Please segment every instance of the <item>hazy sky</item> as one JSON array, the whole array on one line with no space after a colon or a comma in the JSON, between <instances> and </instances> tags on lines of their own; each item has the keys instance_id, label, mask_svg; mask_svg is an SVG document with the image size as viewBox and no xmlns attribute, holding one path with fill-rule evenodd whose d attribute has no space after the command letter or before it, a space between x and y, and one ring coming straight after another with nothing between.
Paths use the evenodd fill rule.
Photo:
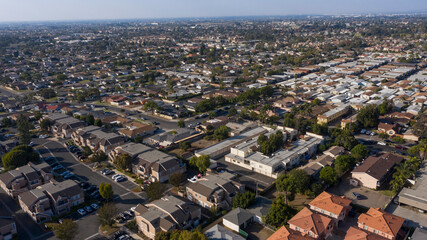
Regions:
<instances>
[{"instance_id":1,"label":"hazy sky","mask_svg":"<svg viewBox=\"0 0 427 240\"><path fill-rule=\"evenodd\" d=\"M113 19L194 17L235 16L276 15L321 14L376 13L405 12L427 12L427 0L0 0L0 22L11 21L67 20Z\"/></svg>"}]
</instances>

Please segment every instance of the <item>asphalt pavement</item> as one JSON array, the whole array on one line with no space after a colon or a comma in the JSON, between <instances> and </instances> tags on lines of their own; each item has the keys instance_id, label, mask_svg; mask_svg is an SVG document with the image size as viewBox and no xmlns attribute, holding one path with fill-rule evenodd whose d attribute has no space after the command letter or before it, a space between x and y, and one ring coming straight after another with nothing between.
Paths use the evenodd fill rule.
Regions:
<instances>
[{"instance_id":1,"label":"asphalt pavement","mask_svg":"<svg viewBox=\"0 0 427 240\"><path fill-rule=\"evenodd\" d=\"M54 156L65 168L74 173L79 180L88 182L94 185L99 186L101 182L108 183L112 185L114 193L114 201L117 207L121 211L128 210L132 207L140 203L144 203L145 199L145 193L134 193L130 191L138 185L128 180L120 183L113 181L110 176L105 176L96 171L91 168L90 164L86 164L81 162L58 141L51 139L33 139L33 143L37 144L36 149L39 149L43 157ZM78 216L76 221L79 226L79 232L75 239L92 239L99 238L98 230L99 224L97 220L97 215L94 213L82 217Z\"/></svg>"}]
</instances>

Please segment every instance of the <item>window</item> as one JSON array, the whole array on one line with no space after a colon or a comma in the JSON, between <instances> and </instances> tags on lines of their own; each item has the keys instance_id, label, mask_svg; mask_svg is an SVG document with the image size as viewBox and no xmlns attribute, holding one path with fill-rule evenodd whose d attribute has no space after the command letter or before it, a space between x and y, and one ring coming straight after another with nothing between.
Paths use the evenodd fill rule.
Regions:
<instances>
[{"instance_id":1,"label":"window","mask_svg":"<svg viewBox=\"0 0 427 240\"><path fill-rule=\"evenodd\" d=\"M368 230L368 227L366 226L363 227L364 230Z\"/></svg>"},{"instance_id":2,"label":"window","mask_svg":"<svg viewBox=\"0 0 427 240\"><path fill-rule=\"evenodd\" d=\"M374 233L378 234L378 230L375 230L374 228Z\"/></svg>"},{"instance_id":3,"label":"window","mask_svg":"<svg viewBox=\"0 0 427 240\"><path fill-rule=\"evenodd\" d=\"M324 214L326 212L323 210L321 210L321 213Z\"/></svg>"},{"instance_id":4,"label":"window","mask_svg":"<svg viewBox=\"0 0 427 240\"><path fill-rule=\"evenodd\" d=\"M299 231L301 229L298 227L296 227L296 230Z\"/></svg>"},{"instance_id":5,"label":"window","mask_svg":"<svg viewBox=\"0 0 427 240\"><path fill-rule=\"evenodd\" d=\"M311 232L308 233L309 236L313 236L313 233Z\"/></svg>"}]
</instances>

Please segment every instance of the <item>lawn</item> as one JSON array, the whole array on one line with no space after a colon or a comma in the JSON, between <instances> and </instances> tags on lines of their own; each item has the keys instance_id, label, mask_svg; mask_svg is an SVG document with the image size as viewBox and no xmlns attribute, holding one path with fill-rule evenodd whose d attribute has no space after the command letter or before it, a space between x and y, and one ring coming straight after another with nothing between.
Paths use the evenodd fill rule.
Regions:
<instances>
[{"instance_id":1,"label":"lawn","mask_svg":"<svg viewBox=\"0 0 427 240\"><path fill-rule=\"evenodd\" d=\"M295 199L293 201L289 202L289 205L293 206L295 208L299 211L300 210L307 206L313 199L314 198L304 195L300 194L296 194L295 197Z\"/></svg>"}]
</instances>

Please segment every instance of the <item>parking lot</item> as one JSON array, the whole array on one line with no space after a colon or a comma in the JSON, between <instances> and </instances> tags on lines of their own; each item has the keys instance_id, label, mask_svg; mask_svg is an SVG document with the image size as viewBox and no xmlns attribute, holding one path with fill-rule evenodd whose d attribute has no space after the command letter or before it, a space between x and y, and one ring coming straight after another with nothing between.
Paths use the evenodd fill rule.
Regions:
<instances>
[{"instance_id":1,"label":"parking lot","mask_svg":"<svg viewBox=\"0 0 427 240\"><path fill-rule=\"evenodd\" d=\"M102 182L111 184L114 192L114 201L119 211L123 211L128 210L140 203L144 203L145 199L145 192L135 193L130 191L138 185L129 180L118 183L111 179L112 174L106 176L92 169L92 164L87 164L80 161L59 142L47 139L32 139L36 145L35 148L39 151L43 158L53 157L66 169L74 174L74 176L70 178L79 182L86 182L98 187ZM93 212L84 216L80 216L77 212L73 212L68 217L76 220L79 226L79 232L75 239L100 239L98 232L99 223L95 212Z\"/></svg>"},{"instance_id":2,"label":"parking lot","mask_svg":"<svg viewBox=\"0 0 427 240\"><path fill-rule=\"evenodd\" d=\"M366 208L372 207L375 208L383 208L391 201L391 197L384 195L377 191L372 190L364 187L358 186L356 187L350 184L350 179L351 174L349 173L342 177L342 181L336 186L331 187L326 191L339 195L343 195L352 200L353 200L353 203ZM356 198L353 194L353 192L360 194L360 199L356 199Z\"/></svg>"}]
</instances>

